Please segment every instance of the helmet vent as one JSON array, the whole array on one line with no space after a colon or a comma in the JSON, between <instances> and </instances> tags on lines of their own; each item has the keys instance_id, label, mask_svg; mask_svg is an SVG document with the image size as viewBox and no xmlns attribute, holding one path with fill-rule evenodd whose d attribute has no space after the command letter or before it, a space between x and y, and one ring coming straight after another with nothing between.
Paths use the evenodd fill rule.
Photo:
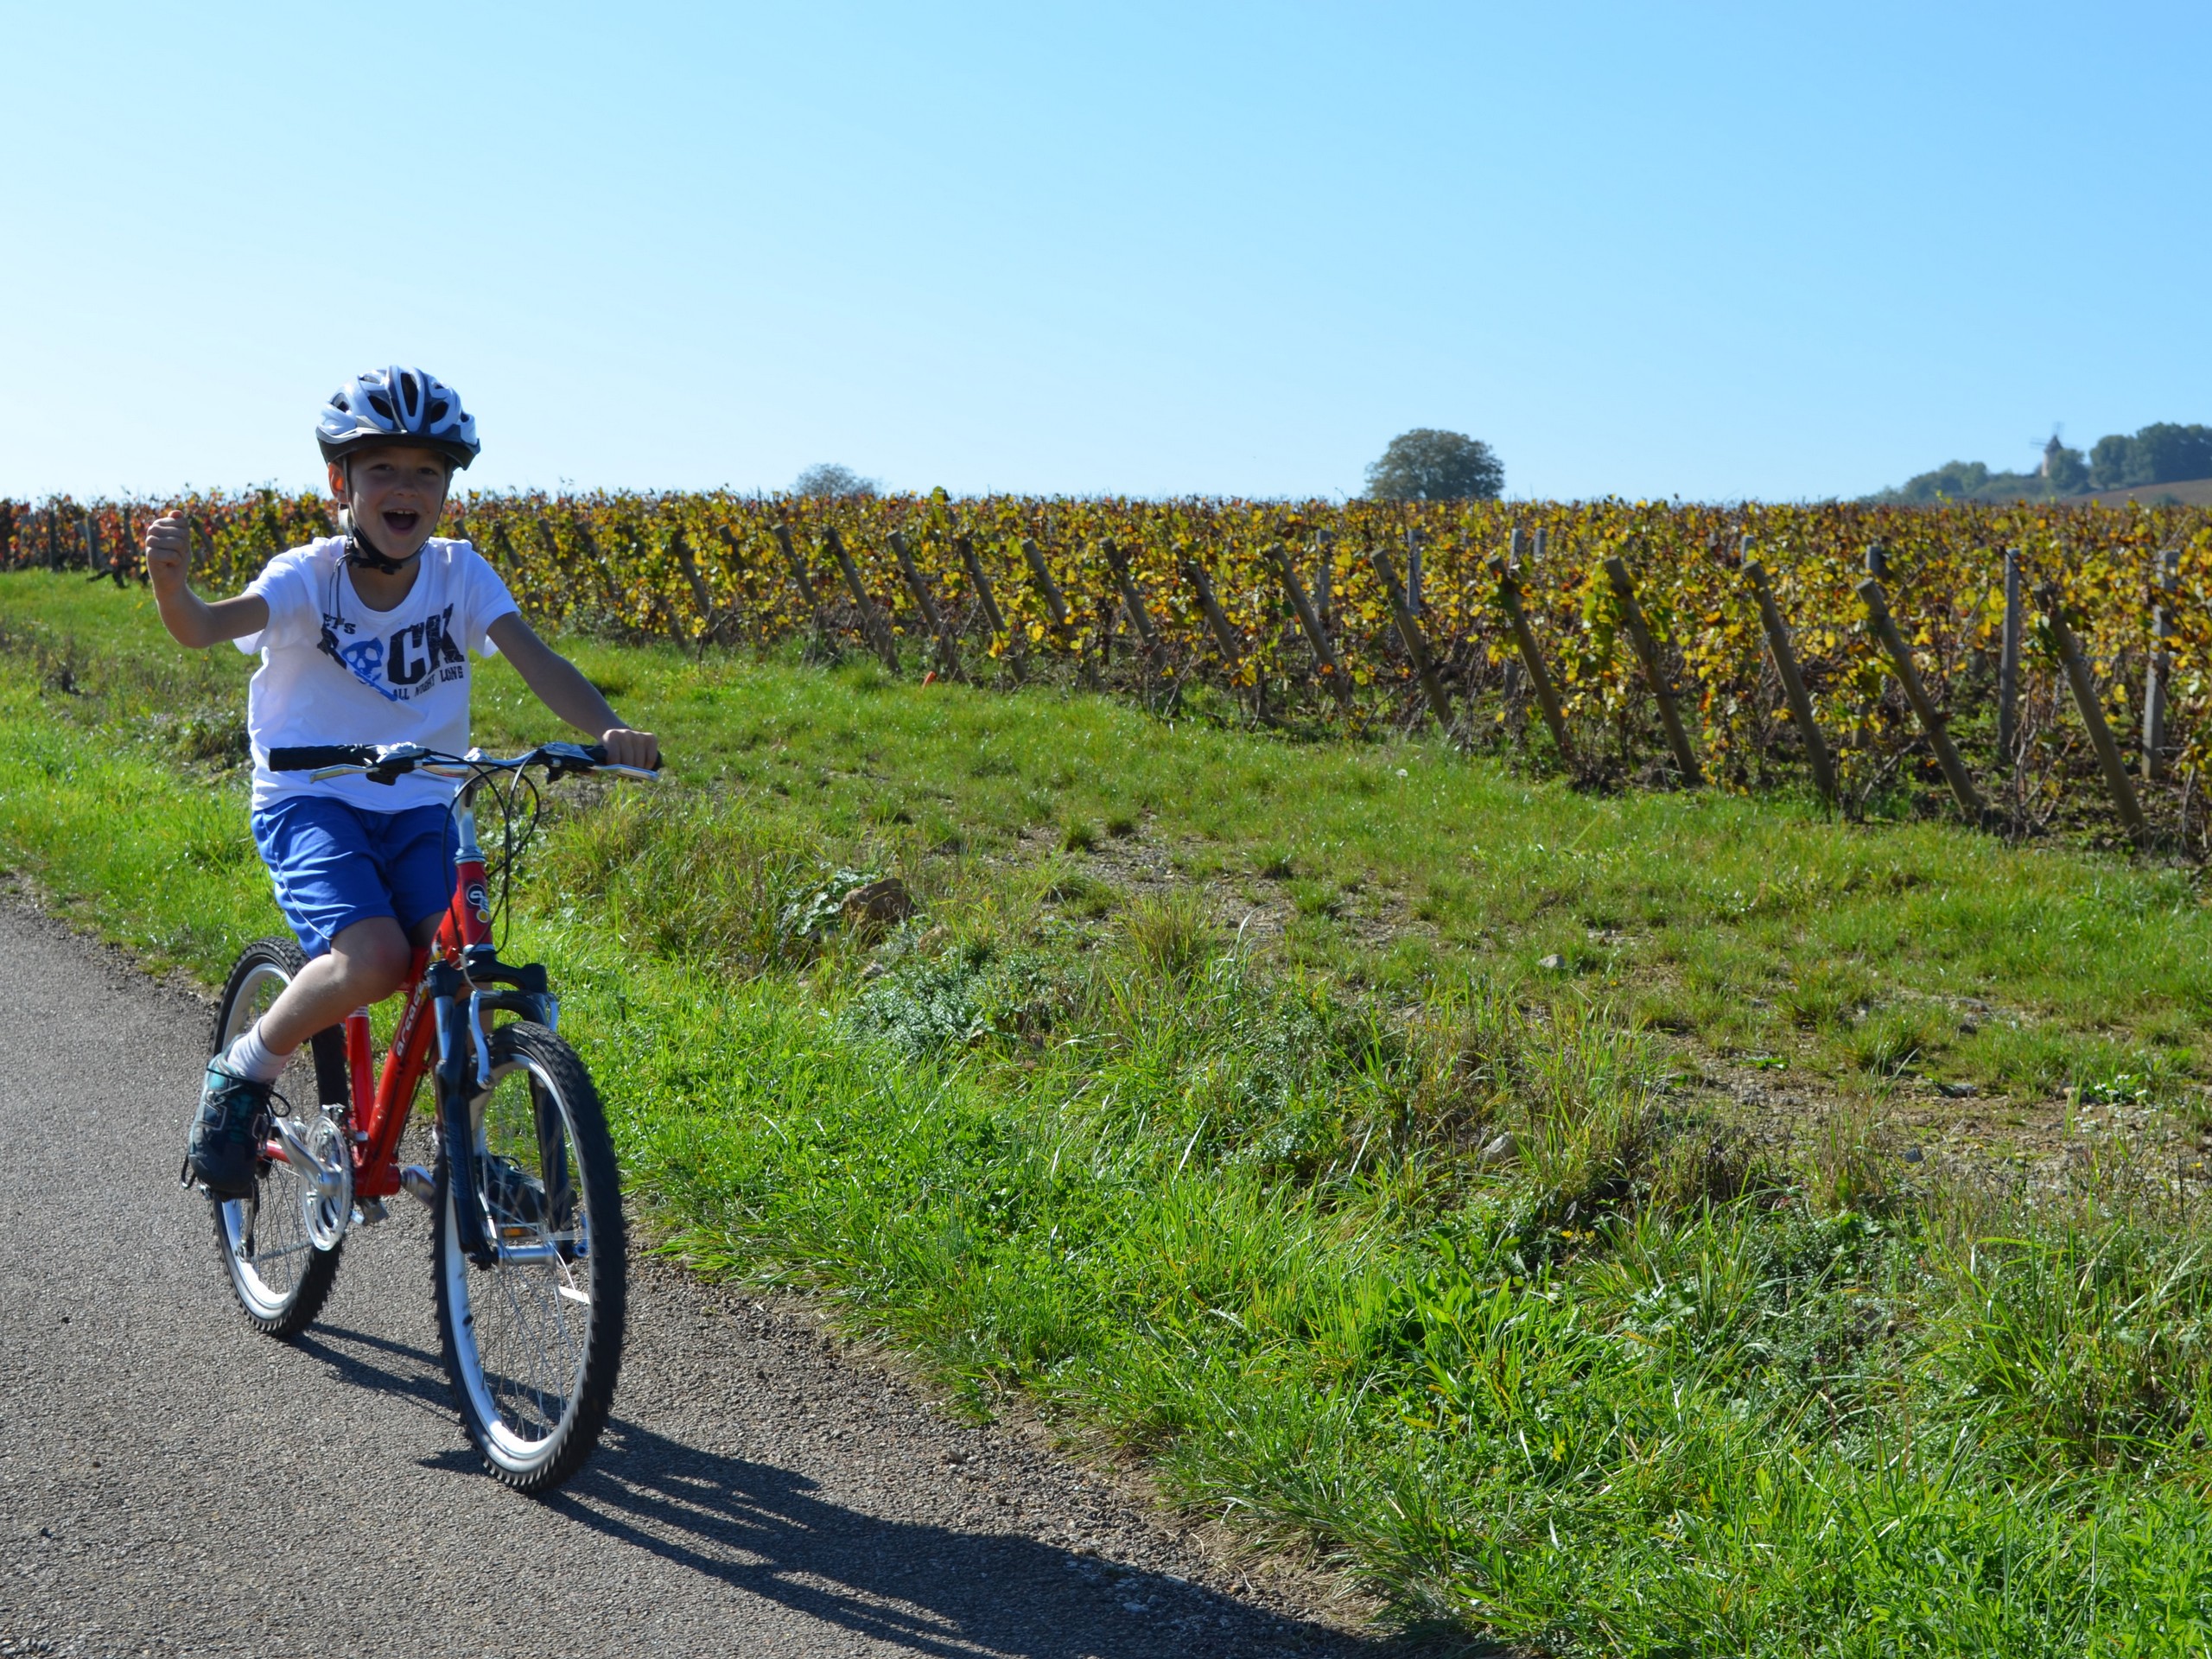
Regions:
<instances>
[{"instance_id":1,"label":"helmet vent","mask_svg":"<svg viewBox=\"0 0 2212 1659\"><path fill-rule=\"evenodd\" d=\"M326 460L334 461L363 448L398 441L417 441L439 452L454 469L467 467L480 454L475 423L452 387L419 369L393 365L358 374L340 387L317 421L317 440Z\"/></svg>"}]
</instances>

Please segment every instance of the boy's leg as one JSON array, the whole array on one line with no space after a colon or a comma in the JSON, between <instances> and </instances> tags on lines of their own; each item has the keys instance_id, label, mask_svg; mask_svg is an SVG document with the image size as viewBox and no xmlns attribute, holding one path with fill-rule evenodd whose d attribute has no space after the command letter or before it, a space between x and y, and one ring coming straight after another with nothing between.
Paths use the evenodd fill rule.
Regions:
<instances>
[{"instance_id":1,"label":"boy's leg","mask_svg":"<svg viewBox=\"0 0 2212 1659\"><path fill-rule=\"evenodd\" d=\"M257 1029L261 1040L276 1056L287 1057L317 1032L340 1022L356 1007L373 1005L396 992L404 984L412 956L409 938L391 916L365 918L341 930L332 940L330 950L308 963L263 1015Z\"/></svg>"},{"instance_id":2,"label":"boy's leg","mask_svg":"<svg viewBox=\"0 0 2212 1659\"><path fill-rule=\"evenodd\" d=\"M404 982L411 956L408 938L390 917L366 918L340 931L329 951L308 963L259 1020L210 1064L188 1151L188 1167L219 1198L243 1197L251 1191L271 1086L301 1043L358 1007L380 1001Z\"/></svg>"},{"instance_id":3,"label":"boy's leg","mask_svg":"<svg viewBox=\"0 0 2212 1659\"><path fill-rule=\"evenodd\" d=\"M257 826L259 841L276 877L280 901L313 959L232 1050L241 1075L272 1081L299 1046L359 1007L374 1005L403 986L413 951L435 939L452 888L454 830L447 809L426 806L393 814L363 815L318 805L282 826ZM312 943L328 929L328 951L317 954Z\"/></svg>"},{"instance_id":4,"label":"boy's leg","mask_svg":"<svg viewBox=\"0 0 2212 1659\"><path fill-rule=\"evenodd\" d=\"M338 1022L356 1007L379 1001L404 984L411 957L410 935L422 943L435 935L438 917L423 918L404 932L395 917L385 846L396 820L415 816L366 814L326 798L296 798L254 816L255 838L273 876L278 904L311 959L263 1016L210 1064L187 1156L190 1169L219 1197L238 1197L250 1191L271 1086L294 1052L315 1033Z\"/></svg>"}]
</instances>

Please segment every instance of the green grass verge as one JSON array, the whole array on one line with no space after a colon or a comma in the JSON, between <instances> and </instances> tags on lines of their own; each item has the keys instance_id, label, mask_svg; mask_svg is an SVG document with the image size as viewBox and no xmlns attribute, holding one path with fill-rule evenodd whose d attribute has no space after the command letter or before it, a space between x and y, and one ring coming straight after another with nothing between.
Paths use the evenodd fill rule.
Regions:
<instances>
[{"instance_id":1,"label":"green grass verge","mask_svg":"<svg viewBox=\"0 0 2212 1659\"><path fill-rule=\"evenodd\" d=\"M2201 1651L2211 1633L2212 1257L2196 1209L2133 1169L2092 1170L2063 1198L1915 1192L1840 1119L1793 1155L1758 1150L1669 1085L1676 1050L1604 1009L1671 995L1696 1042L1751 1045L1842 1081L1932 1059L2005 1087L2193 1072L2204 924L2187 874L2060 851L2017 851L1928 824L1847 832L1786 804L1648 797L1586 799L1414 744L1300 747L1062 696L1001 697L818 671L584 645L579 655L632 717L664 731L693 787L560 814L526 879L518 944L553 965L572 1031L607 1090L630 1177L666 1237L703 1270L801 1282L938 1370L981 1409L1011 1386L1154 1459L1173 1497L1335 1552L1408 1620L1564 1653L2074 1654ZM166 647L138 597L34 576L0 580L0 845L49 891L149 958L217 977L242 939L275 927L232 766L244 661ZM925 916L873 943L832 921L856 877L890 870L923 896ZM485 741L545 732L496 664L479 690ZM1995 1011L1970 1035L1948 1011L1969 995Z\"/></svg>"}]
</instances>

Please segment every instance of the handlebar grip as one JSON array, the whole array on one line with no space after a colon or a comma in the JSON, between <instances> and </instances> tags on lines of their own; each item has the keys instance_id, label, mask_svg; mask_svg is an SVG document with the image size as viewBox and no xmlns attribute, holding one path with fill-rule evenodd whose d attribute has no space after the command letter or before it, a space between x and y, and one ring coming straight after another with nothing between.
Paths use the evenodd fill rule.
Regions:
<instances>
[{"instance_id":1,"label":"handlebar grip","mask_svg":"<svg viewBox=\"0 0 2212 1659\"><path fill-rule=\"evenodd\" d=\"M583 751L594 765L605 765L608 763L609 758L608 751L603 744L591 744L582 746Z\"/></svg>"},{"instance_id":2,"label":"handlebar grip","mask_svg":"<svg viewBox=\"0 0 2212 1659\"><path fill-rule=\"evenodd\" d=\"M336 766L374 764L378 753L374 747L357 745L312 745L271 748L267 764L271 772L309 771Z\"/></svg>"}]
</instances>

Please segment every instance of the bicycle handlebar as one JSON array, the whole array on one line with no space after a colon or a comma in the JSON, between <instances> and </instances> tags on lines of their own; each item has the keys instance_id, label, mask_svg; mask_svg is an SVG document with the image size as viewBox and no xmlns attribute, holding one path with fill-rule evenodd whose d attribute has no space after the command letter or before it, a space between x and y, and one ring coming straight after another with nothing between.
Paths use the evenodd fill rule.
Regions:
<instances>
[{"instance_id":1,"label":"bicycle handlebar","mask_svg":"<svg viewBox=\"0 0 2212 1659\"><path fill-rule=\"evenodd\" d=\"M271 748L269 756L269 768L275 772L306 771L332 766L364 766L373 763L378 757L375 747L355 745L313 745Z\"/></svg>"},{"instance_id":2,"label":"bicycle handlebar","mask_svg":"<svg viewBox=\"0 0 2212 1659\"><path fill-rule=\"evenodd\" d=\"M611 763L605 746L557 742L541 745L516 757L492 757L474 750L467 756L447 755L411 743L388 746L317 745L280 747L269 751L268 766L271 772L308 772L317 780L348 774L365 775L373 782L389 784L407 772L420 770L445 779L467 779L487 770L519 771L535 764L546 766L552 777L603 774L652 782L660 777L658 771Z\"/></svg>"}]
</instances>

